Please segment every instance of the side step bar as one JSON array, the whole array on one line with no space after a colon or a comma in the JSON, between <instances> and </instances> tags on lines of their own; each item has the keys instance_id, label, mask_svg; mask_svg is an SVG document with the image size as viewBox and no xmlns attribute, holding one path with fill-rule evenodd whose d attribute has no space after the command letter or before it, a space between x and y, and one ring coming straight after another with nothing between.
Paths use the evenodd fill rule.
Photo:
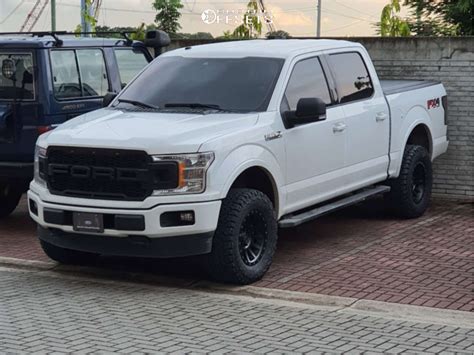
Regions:
<instances>
[{"instance_id":1,"label":"side step bar","mask_svg":"<svg viewBox=\"0 0 474 355\"><path fill-rule=\"evenodd\" d=\"M340 209L363 201L377 195L389 192L391 188L388 186L380 185L367 189L365 189L357 193L325 205L319 206L311 210L303 212L299 214L290 214L279 221L279 228L285 228L294 227L317 218L321 216Z\"/></svg>"}]
</instances>

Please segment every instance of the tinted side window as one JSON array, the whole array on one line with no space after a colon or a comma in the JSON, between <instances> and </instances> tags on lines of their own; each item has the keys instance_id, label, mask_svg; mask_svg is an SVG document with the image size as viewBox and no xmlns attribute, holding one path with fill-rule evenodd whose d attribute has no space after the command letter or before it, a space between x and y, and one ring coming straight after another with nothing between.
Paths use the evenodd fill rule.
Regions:
<instances>
[{"instance_id":1,"label":"tinted side window","mask_svg":"<svg viewBox=\"0 0 474 355\"><path fill-rule=\"evenodd\" d=\"M59 50L51 52L51 62L53 81L54 92L56 97L60 99L82 97L82 91L80 86L78 69L76 63L75 52L72 50Z\"/></svg>"},{"instance_id":2,"label":"tinted side window","mask_svg":"<svg viewBox=\"0 0 474 355\"><path fill-rule=\"evenodd\" d=\"M321 98L327 105L331 104L331 100L327 83L326 78L318 58L310 58L299 62L295 65L286 89L284 101L281 105L288 110L295 110L299 99L304 98Z\"/></svg>"},{"instance_id":3,"label":"tinted side window","mask_svg":"<svg viewBox=\"0 0 474 355\"><path fill-rule=\"evenodd\" d=\"M100 49L82 49L76 51L83 91L82 93L82 97L105 96L109 88L105 63L103 54Z\"/></svg>"},{"instance_id":4,"label":"tinted side window","mask_svg":"<svg viewBox=\"0 0 474 355\"><path fill-rule=\"evenodd\" d=\"M374 91L371 79L362 57L357 53L342 53L330 55L330 61L335 73L340 101L342 103L359 100L371 97Z\"/></svg>"},{"instance_id":5,"label":"tinted side window","mask_svg":"<svg viewBox=\"0 0 474 355\"><path fill-rule=\"evenodd\" d=\"M129 83L148 63L144 53L141 51L135 51L131 49L116 49L115 54L117 61L121 82L123 87Z\"/></svg>"}]
</instances>

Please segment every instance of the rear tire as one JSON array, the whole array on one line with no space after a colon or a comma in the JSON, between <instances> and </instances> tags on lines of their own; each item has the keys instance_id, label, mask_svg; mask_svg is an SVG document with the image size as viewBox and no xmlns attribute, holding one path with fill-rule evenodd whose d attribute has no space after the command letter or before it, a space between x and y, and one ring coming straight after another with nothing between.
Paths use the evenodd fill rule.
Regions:
<instances>
[{"instance_id":1,"label":"rear tire","mask_svg":"<svg viewBox=\"0 0 474 355\"><path fill-rule=\"evenodd\" d=\"M392 191L387 195L387 200L391 209L398 217L405 218L413 218L420 217L427 209L429 205L431 197L433 177L432 176L432 163L428 152L424 147L416 145L406 145L399 178L388 181Z\"/></svg>"},{"instance_id":2,"label":"rear tire","mask_svg":"<svg viewBox=\"0 0 474 355\"><path fill-rule=\"evenodd\" d=\"M240 188L231 190L222 205L216 232L214 236L212 251L208 257L209 271L213 279L217 281L239 284L247 284L260 280L270 267L277 244L277 223L273 206L268 197L258 190Z\"/></svg>"},{"instance_id":3,"label":"rear tire","mask_svg":"<svg viewBox=\"0 0 474 355\"><path fill-rule=\"evenodd\" d=\"M22 191L14 185L10 184L2 184L0 187L0 219L7 217L16 209L20 200L22 195Z\"/></svg>"},{"instance_id":4,"label":"rear tire","mask_svg":"<svg viewBox=\"0 0 474 355\"><path fill-rule=\"evenodd\" d=\"M40 240L41 247L47 256L51 259L62 264L69 265L80 265L89 264L93 262L97 259L98 255L96 254L85 252L62 248L49 243L42 240Z\"/></svg>"}]
</instances>

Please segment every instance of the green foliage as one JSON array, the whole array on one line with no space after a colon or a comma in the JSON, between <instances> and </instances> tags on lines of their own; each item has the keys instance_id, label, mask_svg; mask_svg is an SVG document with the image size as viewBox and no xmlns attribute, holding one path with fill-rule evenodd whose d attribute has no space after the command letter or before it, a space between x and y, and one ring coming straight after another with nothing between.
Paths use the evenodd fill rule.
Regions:
<instances>
[{"instance_id":1,"label":"green foliage","mask_svg":"<svg viewBox=\"0 0 474 355\"><path fill-rule=\"evenodd\" d=\"M266 34L266 38L285 39L291 38L291 35L287 32L283 30L276 30L278 31L273 31L269 32Z\"/></svg>"},{"instance_id":2,"label":"green foliage","mask_svg":"<svg viewBox=\"0 0 474 355\"><path fill-rule=\"evenodd\" d=\"M181 27L179 23L179 19L181 15L179 10L184 7L183 6L180 0L154 0L153 4L153 8L158 11L159 11L155 18L155 22L157 23L159 29L165 31L171 35L177 33Z\"/></svg>"},{"instance_id":3,"label":"green foliage","mask_svg":"<svg viewBox=\"0 0 474 355\"><path fill-rule=\"evenodd\" d=\"M470 36L474 35L474 0L436 0L432 1L422 0L405 0L405 4L411 9L410 20L414 34L422 36L434 36L453 35Z\"/></svg>"},{"instance_id":4,"label":"green foliage","mask_svg":"<svg viewBox=\"0 0 474 355\"><path fill-rule=\"evenodd\" d=\"M232 34L233 38L255 38L261 35L262 31L262 23L258 15L259 8L258 5L257 0L251 0L247 5L247 11L243 17L243 23L236 28L234 30Z\"/></svg>"},{"instance_id":5,"label":"green foliage","mask_svg":"<svg viewBox=\"0 0 474 355\"><path fill-rule=\"evenodd\" d=\"M401 9L400 0L391 0L391 2L384 7L382 11L380 24L378 24L380 33L382 37L390 36L391 37L395 37L404 36L402 37L410 36L411 32L410 27L407 21L403 20L398 14L400 13Z\"/></svg>"}]
</instances>

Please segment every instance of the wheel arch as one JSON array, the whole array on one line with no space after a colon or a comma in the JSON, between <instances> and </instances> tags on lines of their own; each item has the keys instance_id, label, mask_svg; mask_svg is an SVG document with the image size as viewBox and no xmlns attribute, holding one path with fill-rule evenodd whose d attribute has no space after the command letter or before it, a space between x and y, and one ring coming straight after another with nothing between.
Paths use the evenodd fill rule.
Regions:
<instances>
[{"instance_id":1,"label":"wheel arch","mask_svg":"<svg viewBox=\"0 0 474 355\"><path fill-rule=\"evenodd\" d=\"M235 179L229 189L236 188L249 188L257 190L265 194L269 198L273 205L278 216L279 206L279 198L278 188L276 183L271 173L267 169L263 167L258 165L254 165L243 170Z\"/></svg>"}]
</instances>

